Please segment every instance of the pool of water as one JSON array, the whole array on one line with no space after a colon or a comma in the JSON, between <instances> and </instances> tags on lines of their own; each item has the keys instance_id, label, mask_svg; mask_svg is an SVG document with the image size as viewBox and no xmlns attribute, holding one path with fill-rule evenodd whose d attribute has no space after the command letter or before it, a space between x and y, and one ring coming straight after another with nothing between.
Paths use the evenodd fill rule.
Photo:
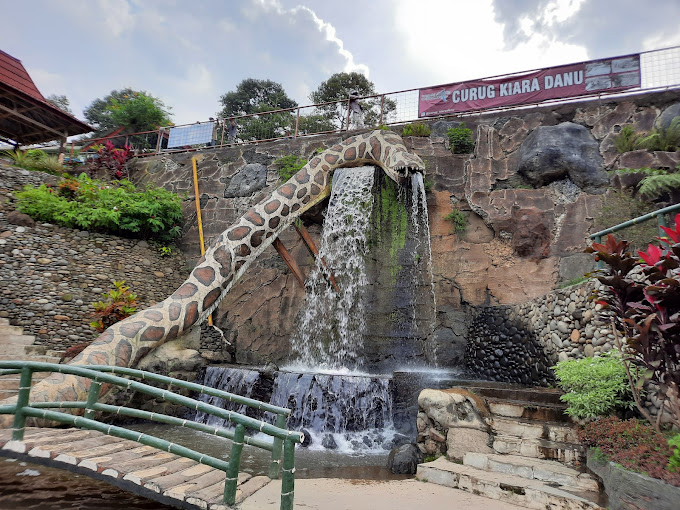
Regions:
<instances>
[{"instance_id":1,"label":"pool of water","mask_svg":"<svg viewBox=\"0 0 680 510\"><path fill-rule=\"evenodd\" d=\"M386 466L389 452L385 450L364 452L360 454L354 454L322 449L304 448L297 446L295 452L296 478L349 478L379 480L389 480L409 478L409 476L392 474ZM132 429L172 441L178 444L228 461L231 448L231 440L222 438L185 428L151 424L139 424L127 426ZM245 445L242 453L241 470L254 475L267 475L271 452Z\"/></svg>"},{"instance_id":2,"label":"pool of water","mask_svg":"<svg viewBox=\"0 0 680 510\"><path fill-rule=\"evenodd\" d=\"M171 507L125 492L110 484L68 471L25 462L14 459L0 459L0 509L32 510L65 510L69 509L90 510L170 510Z\"/></svg>"}]
</instances>

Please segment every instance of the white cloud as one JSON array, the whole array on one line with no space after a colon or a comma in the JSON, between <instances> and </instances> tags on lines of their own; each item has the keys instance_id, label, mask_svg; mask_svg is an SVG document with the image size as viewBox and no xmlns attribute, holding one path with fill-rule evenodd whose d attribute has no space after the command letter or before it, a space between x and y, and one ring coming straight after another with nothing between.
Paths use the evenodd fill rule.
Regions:
<instances>
[{"instance_id":1,"label":"white cloud","mask_svg":"<svg viewBox=\"0 0 680 510\"><path fill-rule=\"evenodd\" d=\"M122 32L134 30L135 26L135 17L132 13L130 4L125 0L97 0L96 13L92 18L96 20L98 17L109 30L111 35L116 39L124 33Z\"/></svg>"},{"instance_id":2,"label":"white cloud","mask_svg":"<svg viewBox=\"0 0 680 510\"><path fill-rule=\"evenodd\" d=\"M585 0L556 0L556 1L549 3L544 10L541 17L545 23L549 26L559 23L563 23L577 14Z\"/></svg>"},{"instance_id":3,"label":"white cloud","mask_svg":"<svg viewBox=\"0 0 680 510\"><path fill-rule=\"evenodd\" d=\"M548 34L534 32L535 21L528 18L522 19L521 26L528 39L510 50L506 49L503 34L504 25L495 20L492 0L452 3L447 0L434 0L427 3L427 10L420 4L405 2L398 5L395 19L399 37L404 38L408 61L403 63L403 67L419 74L422 85L444 83L524 71L540 67L563 64L586 59L587 53L584 47L556 40ZM549 6L549 12L538 14L549 19L561 19L574 13L578 2L561 2L569 5L560 8L557 1Z\"/></svg>"},{"instance_id":4,"label":"white cloud","mask_svg":"<svg viewBox=\"0 0 680 510\"><path fill-rule=\"evenodd\" d=\"M51 72L41 68L37 68L27 67L26 69L39 91L46 97L53 94L59 94L57 95L67 94L68 89L66 77L61 74Z\"/></svg>"}]
</instances>

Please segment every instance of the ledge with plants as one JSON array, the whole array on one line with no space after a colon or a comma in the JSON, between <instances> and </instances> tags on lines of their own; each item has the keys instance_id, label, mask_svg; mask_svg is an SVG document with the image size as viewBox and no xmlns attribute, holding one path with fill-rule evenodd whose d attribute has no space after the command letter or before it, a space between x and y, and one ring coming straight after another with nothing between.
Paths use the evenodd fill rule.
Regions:
<instances>
[{"instance_id":1,"label":"ledge with plants","mask_svg":"<svg viewBox=\"0 0 680 510\"><path fill-rule=\"evenodd\" d=\"M164 189L151 186L139 190L130 181L122 180L110 182L92 179L83 173L78 178L63 178L57 186L43 185L37 188L27 185L24 190L16 193L17 209L38 221L48 222L62 226L150 240L166 243L178 237L181 233L182 214L180 197Z\"/></svg>"}]
</instances>

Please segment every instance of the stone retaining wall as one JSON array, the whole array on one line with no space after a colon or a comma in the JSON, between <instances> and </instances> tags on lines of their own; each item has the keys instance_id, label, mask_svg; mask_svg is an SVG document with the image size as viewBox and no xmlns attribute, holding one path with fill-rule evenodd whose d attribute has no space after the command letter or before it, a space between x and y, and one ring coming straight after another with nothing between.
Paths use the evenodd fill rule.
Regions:
<instances>
[{"instance_id":1,"label":"stone retaining wall","mask_svg":"<svg viewBox=\"0 0 680 510\"><path fill-rule=\"evenodd\" d=\"M113 288L113 281L124 280L138 296L139 308L146 307L166 298L182 283L188 274L182 254L163 258L152 245L143 241L59 227L43 223L18 225L8 220L18 221L11 214L14 209L14 200L10 191L22 189L25 184L38 185L42 182L56 183L59 179L50 175L7 167L0 164L0 317L9 318L11 324L24 327L24 334L36 336L35 345L41 345L51 350L62 351L73 345L94 339L98 334L89 326L93 311L92 303L102 299L102 294Z\"/></svg>"}]
</instances>

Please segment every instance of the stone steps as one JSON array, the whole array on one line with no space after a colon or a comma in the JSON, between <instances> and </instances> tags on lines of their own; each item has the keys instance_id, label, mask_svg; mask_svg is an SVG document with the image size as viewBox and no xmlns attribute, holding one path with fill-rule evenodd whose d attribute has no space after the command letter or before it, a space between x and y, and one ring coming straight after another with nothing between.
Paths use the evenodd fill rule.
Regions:
<instances>
[{"instance_id":1,"label":"stone steps","mask_svg":"<svg viewBox=\"0 0 680 510\"><path fill-rule=\"evenodd\" d=\"M564 490L586 491L596 493L600 490L596 480L588 474L552 461L526 458L521 456L477 453L468 453L464 455L463 464L480 470L492 472L510 474L528 479L532 479L561 486Z\"/></svg>"},{"instance_id":2,"label":"stone steps","mask_svg":"<svg viewBox=\"0 0 680 510\"><path fill-rule=\"evenodd\" d=\"M522 439L544 439L549 441L579 444L578 435L574 427L563 422L554 422L533 420L529 420L521 418L511 418L500 416L494 416L492 425L492 429L499 435L504 436L515 436Z\"/></svg>"},{"instance_id":3,"label":"stone steps","mask_svg":"<svg viewBox=\"0 0 680 510\"><path fill-rule=\"evenodd\" d=\"M565 414L566 404L539 404L530 401L514 400L505 400L497 398L487 398L485 399L490 411L494 415L518 419L566 423L570 424L573 423L570 417Z\"/></svg>"},{"instance_id":4,"label":"stone steps","mask_svg":"<svg viewBox=\"0 0 680 510\"><path fill-rule=\"evenodd\" d=\"M528 439L518 438L514 436L498 436L494 436L492 449L500 454L517 455L530 458L551 460L575 466L579 466L585 463L585 451L582 446L571 443L565 443L540 439Z\"/></svg>"},{"instance_id":5,"label":"stone steps","mask_svg":"<svg viewBox=\"0 0 680 510\"><path fill-rule=\"evenodd\" d=\"M492 499L517 505L521 507L540 510L551 509L574 510L597 509L602 508L595 502L556 486L554 482L547 482L503 472L497 472L480 469L467 465L456 464L447 460L442 457L432 462L418 465L416 479L463 490ZM529 473L524 464L515 471L519 473ZM483 461L477 458L478 463L482 465Z\"/></svg>"}]
</instances>

